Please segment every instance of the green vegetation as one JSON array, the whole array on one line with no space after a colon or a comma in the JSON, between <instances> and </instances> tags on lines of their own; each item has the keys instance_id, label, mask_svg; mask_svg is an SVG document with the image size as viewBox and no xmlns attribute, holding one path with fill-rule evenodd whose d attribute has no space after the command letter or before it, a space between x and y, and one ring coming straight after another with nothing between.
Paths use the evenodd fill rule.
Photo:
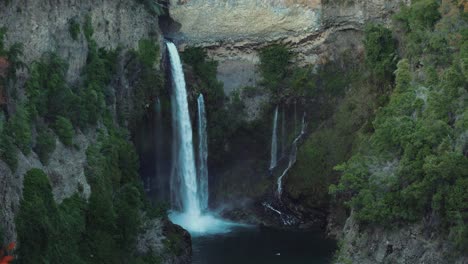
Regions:
<instances>
[{"instance_id":1,"label":"green vegetation","mask_svg":"<svg viewBox=\"0 0 468 264\"><path fill-rule=\"evenodd\" d=\"M194 87L190 87L197 95L201 93L204 95L208 124L207 128L209 137L208 141L210 155L211 157L210 162L218 163L223 161L223 154L225 154L225 150L224 146L239 128L241 124L239 122L243 114L243 106L238 94L232 96L231 100L228 101L224 93L223 84L217 80L216 76L217 72L217 62L213 60L208 61L206 51L201 48L195 48L191 47L186 49L182 55L183 62L192 67L193 71L198 79L196 83L188 83Z\"/></svg>"},{"instance_id":2,"label":"green vegetation","mask_svg":"<svg viewBox=\"0 0 468 264\"><path fill-rule=\"evenodd\" d=\"M67 146L72 146L72 142L74 131L73 127L71 123L67 118L60 116L58 116L53 126L55 131L55 132L63 144Z\"/></svg>"},{"instance_id":3,"label":"green vegetation","mask_svg":"<svg viewBox=\"0 0 468 264\"><path fill-rule=\"evenodd\" d=\"M263 77L263 84L270 89L274 94L278 93L278 90L286 77L288 72L288 68L289 62L292 56L289 50L285 46L279 45L274 45L267 47L260 51L260 61L261 61L259 69Z\"/></svg>"},{"instance_id":4,"label":"green vegetation","mask_svg":"<svg viewBox=\"0 0 468 264\"><path fill-rule=\"evenodd\" d=\"M5 133L14 139L15 145L26 155L30 153L32 145L32 138L30 121L28 112L22 106L18 106L15 114L10 119L5 128Z\"/></svg>"},{"instance_id":5,"label":"green vegetation","mask_svg":"<svg viewBox=\"0 0 468 264\"><path fill-rule=\"evenodd\" d=\"M7 135L3 132L0 137L0 156L3 161L5 161L12 171L15 171L17 167L18 162L17 159L17 155L18 151L13 142L14 142L13 138L10 137L12 136Z\"/></svg>"},{"instance_id":6,"label":"green vegetation","mask_svg":"<svg viewBox=\"0 0 468 264\"><path fill-rule=\"evenodd\" d=\"M43 126L44 127L38 127L38 134L36 140L36 146L34 147L34 151L38 154L39 158L43 164L47 164L51 153L55 150L56 144L56 142L54 134L48 128Z\"/></svg>"},{"instance_id":7,"label":"green vegetation","mask_svg":"<svg viewBox=\"0 0 468 264\"><path fill-rule=\"evenodd\" d=\"M87 162L86 175L92 189L91 196L87 202L77 194L65 200L59 205L54 202L52 191L47 175L39 169L30 170L25 176L24 183L23 197L16 220L20 245L18 253L20 263L80 263L153 263L158 257L153 255L143 256L136 256L134 252L136 240L142 221L142 210L154 211L145 200L143 191L138 178L138 158L132 144L127 141L128 136L125 132L112 129L100 133L98 142L87 149Z\"/></svg>"},{"instance_id":8,"label":"green vegetation","mask_svg":"<svg viewBox=\"0 0 468 264\"><path fill-rule=\"evenodd\" d=\"M2 107L1 118L2 116L0 131L0 158L7 163L11 170L15 171L18 163L17 159L18 147L26 154L30 152L32 141L30 118L22 105L18 104L14 113L6 113L6 103L5 99L9 97L16 97L16 91L14 90L16 78L16 70L24 66L24 65L19 58L22 53L22 45L16 43L10 46L7 50L4 44L4 38L7 32L6 28L0 28L0 58L5 60L1 62L3 67L6 65L4 76L0 75L0 99L1 97L0 106ZM4 116L8 116L8 120L5 120Z\"/></svg>"},{"instance_id":9,"label":"green vegetation","mask_svg":"<svg viewBox=\"0 0 468 264\"><path fill-rule=\"evenodd\" d=\"M71 36L73 40L78 40L79 35L81 32L80 24L75 20L77 19L71 19L69 22L69 30L70 36Z\"/></svg>"},{"instance_id":10,"label":"green vegetation","mask_svg":"<svg viewBox=\"0 0 468 264\"><path fill-rule=\"evenodd\" d=\"M132 81L131 85L134 87L133 91L132 100L127 99L118 103L118 113L119 121L123 124L123 120L130 120L129 127L134 128L142 119L154 103L159 96L164 92L163 86L164 86L163 78L159 71L155 70L155 64L160 62L159 53L160 55L159 46L155 39L141 39L139 42L139 47L138 51L131 51L127 53L128 61L126 74L128 79Z\"/></svg>"},{"instance_id":11,"label":"green vegetation","mask_svg":"<svg viewBox=\"0 0 468 264\"><path fill-rule=\"evenodd\" d=\"M391 80L396 64L396 43L392 36L392 32L388 29L381 25L376 25L372 24L367 26L365 30L365 37L364 44L366 52L366 64L373 74L375 79L381 81Z\"/></svg>"},{"instance_id":12,"label":"green vegetation","mask_svg":"<svg viewBox=\"0 0 468 264\"><path fill-rule=\"evenodd\" d=\"M143 4L150 13L157 16L160 16L165 14L165 8L163 2L165 0L136 0L138 3Z\"/></svg>"},{"instance_id":13,"label":"green vegetation","mask_svg":"<svg viewBox=\"0 0 468 264\"><path fill-rule=\"evenodd\" d=\"M159 60L159 46L156 41L157 40L146 39L142 39L139 41L138 52L138 57L142 63L146 66L152 69L154 65L157 60Z\"/></svg>"},{"instance_id":14,"label":"green vegetation","mask_svg":"<svg viewBox=\"0 0 468 264\"><path fill-rule=\"evenodd\" d=\"M342 61L328 63L319 67L315 72L311 69L300 69L300 78L293 77L291 95L307 98L319 98L319 104L314 104L306 110L313 116L308 118L311 122L308 128L314 132L301 144L298 151L296 164L291 170L287 178L286 189L293 199L300 199L307 208L323 208L329 205L328 185L340 175L333 169L336 164L346 161L355 150L363 134L368 133L368 125L374 116L374 112L377 107L381 92L374 88L368 77L371 73L365 65L361 65L346 54L341 54ZM305 84L296 86L298 82ZM301 91L295 87L302 87ZM346 64L346 68L341 67Z\"/></svg>"},{"instance_id":15,"label":"green vegetation","mask_svg":"<svg viewBox=\"0 0 468 264\"><path fill-rule=\"evenodd\" d=\"M27 106L32 119L43 117L46 121L53 122L57 119L58 116L70 117L73 112L72 107L76 106L72 103L77 99L75 95L68 86L66 82L66 74L68 67L66 63L56 54L48 54L32 64L30 71L30 77L26 84L26 89L29 102Z\"/></svg>"},{"instance_id":16,"label":"green vegetation","mask_svg":"<svg viewBox=\"0 0 468 264\"><path fill-rule=\"evenodd\" d=\"M85 16L85 21L83 27L83 32L85 36L85 37L88 42L92 40L92 37L94 33L94 31L92 23L92 19L90 15L89 14Z\"/></svg>"},{"instance_id":17,"label":"green vegetation","mask_svg":"<svg viewBox=\"0 0 468 264\"><path fill-rule=\"evenodd\" d=\"M422 221L424 218L439 219L440 223L438 227L447 231L447 235L462 252L468 248L468 233L467 194L464 190L468 188L468 166L466 134L468 127L466 105L468 79L463 72L466 40L464 29L468 26L468 19L455 7L447 1L439 8L438 1L419 0L397 15L398 23L404 22L407 27L403 34L405 51L404 58L398 64L396 72L395 88L387 105L379 110L372 125L372 133L363 138L358 151L346 162L336 167L342 174L339 184L330 186L330 192L344 200L354 210L357 220L369 224L390 224ZM442 37L444 45L452 53L449 57L444 51L437 53L426 40ZM425 62L419 69L412 66L421 61ZM415 36L425 35L424 40Z\"/></svg>"}]
</instances>

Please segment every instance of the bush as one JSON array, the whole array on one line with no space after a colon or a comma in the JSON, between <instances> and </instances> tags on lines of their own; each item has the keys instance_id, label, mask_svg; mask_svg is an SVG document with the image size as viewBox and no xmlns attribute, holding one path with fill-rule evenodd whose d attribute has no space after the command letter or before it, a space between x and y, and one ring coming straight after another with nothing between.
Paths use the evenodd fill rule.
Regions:
<instances>
[{"instance_id":1,"label":"bush","mask_svg":"<svg viewBox=\"0 0 468 264\"><path fill-rule=\"evenodd\" d=\"M94 33L94 31L92 23L92 19L90 15L89 14L85 16L85 20L83 28L83 32L88 42L92 40L92 37Z\"/></svg>"},{"instance_id":2,"label":"bush","mask_svg":"<svg viewBox=\"0 0 468 264\"><path fill-rule=\"evenodd\" d=\"M165 14L165 8L163 4L163 0L137 0L138 3L144 4L146 8L148 11L149 12L154 15L160 16Z\"/></svg>"},{"instance_id":3,"label":"bush","mask_svg":"<svg viewBox=\"0 0 468 264\"><path fill-rule=\"evenodd\" d=\"M262 75L265 86L271 89L273 93L277 93L280 85L283 79L285 79L288 69L289 61L292 56L288 49L284 46L275 44L265 48L260 51L260 64L259 68Z\"/></svg>"},{"instance_id":4,"label":"bush","mask_svg":"<svg viewBox=\"0 0 468 264\"><path fill-rule=\"evenodd\" d=\"M71 19L69 23L69 32L73 40L78 40L79 34L81 33L80 24L75 20L77 19Z\"/></svg>"},{"instance_id":5,"label":"bush","mask_svg":"<svg viewBox=\"0 0 468 264\"><path fill-rule=\"evenodd\" d=\"M13 139L16 146L26 155L30 153L32 145L32 138L31 127L30 123L29 114L22 106L18 106L16 113L11 117L7 124L5 129L5 133L9 135Z\"/></svg>"},{"instance_id":6,"label":"bush","mask_svg":"<svg viewBox=\"0 0 468 264\"><path fill-rule=\"evenodd\" d=\"M142 63L146 66L152 69L155 63L159 58L159 45L158 45L156 40L146 39L142 39L139 41L138 52L138 57Z\"/></svg>"},{"instance_id":7,"label":"bush","mask_svg":"<svg viewBox=\"0 0 468 264\"><path fill-rule=\"evenodd\" d=\"M59 116L56 120L54 124L54 130L57 135L63 144L67 146L72 146L73 141L72 143L74 132L74 131L73 127L71 123L67 118Z\"/></svg>"},{"instance_id":8,"label":"bush","mask_svg":"<svg viewBox=\"0 0 468 264\"><path fill-rule=\"evenodd\" d=\"M388 29L381 25L370 24L366 27L364 44L366 52L366 62L369 69L371 69L377 80L390 80L396 65L396 43L392 36L392 32Z\"/></svg>"},{"instance_id":9,"label":"bush","mask_svg":"<svg viewBox=\"0 0 468 264\"><path fill-rule=\"evenodd\" d=\"M14 142L13 138L3 133L0 136L0 157L10 168L13 172L16 171L18 163L17 156L18 151L13 142Z\"/></svg>"},{"instance_id":10,"label":"bush","mask_svg":"<svg viewBox=\"0 0 468 264\"><path fill-rule=\"evenodd\" d=\"M52 189L46 174L41 169L32 169L26 173L23 184L23 197L20 203L20 209L15 219L19 243L18 254L18 263L32 263L45 262L50 250L49 245L52 241L55 227L57 223L56 221L57 209L52 194Z\"/></svg>"},{"instance_id":11,"label":"bush","mask_svg":"<svg viewBox=\"0 0 468 264\"><path fill-rule=\"evenodd\" d=\"M65 61L56 54L52 53L42 57L39 61L33 63L31 71L31 77L26 83L26 89L29 101L28 108L32 118L43 117L48 121L54 121L58 115L68 117L71 115L72 103L75 99L75 96L66 84L66 74L68 67Z\"/></svg>"},{"instance_id":12,"label":"bush","mask_svg":"<svg viewBox=\"0 0 468 264\"><path fill-rule=\"evenodd\" d=\"M54 151L56 146L56 142L54 134L46 127L42 127L44 128L39 128L38 134L36 140L36 145L34 149L37 154L38 154L39 158L43 164L47 164L49 160L50 154Z\"/></svg>"},{"instance_id":13,"label":"bush","mask_svg":"<svg viewBox=\"0 0 468 264\"><path fill-rule=\"evenodd\" d=\"M16 223L19 242L18 259L19 263L60 263L83 264L81 248L81 244L85 233L85 223L84 212L86 208L86 201L77 195L65 199L58 207L53 199L52 190L47 176L41 169L32 169L26 173L24 180L23 195L20 205L20 210L15 219Z\"/></svg>"}]
</instances>

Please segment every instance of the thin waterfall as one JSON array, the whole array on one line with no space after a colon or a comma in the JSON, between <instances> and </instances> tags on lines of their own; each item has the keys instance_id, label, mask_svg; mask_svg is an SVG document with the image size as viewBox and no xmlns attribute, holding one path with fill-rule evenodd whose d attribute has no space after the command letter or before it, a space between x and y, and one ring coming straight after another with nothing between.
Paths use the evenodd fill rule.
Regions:
<instances>
[{"instance_id":1,"label":"thin waterfall","mask_svg":"<svg viewBox=\"0 0 468 264\"><path fill-rule=\"evenodd\" d=\"M301 128L301 132L299 134L294 140L291 146L291 150L290 150L288 166L286 168L278 179L277 182L277 194L279 198L281 198L282 190L283 192L282 185L283 187L282 181L284 177L289 171L296 162L297 160L297 155L298 143L302 138L304 136L306 127L305 118L305 112L304 112L302 120Z\"/></svg>"},{"instance_id":2,"label":"thin waterfall","mask_svg":"<svg viewBox=\"0 0 468 264\"><path fill-rule=\"evenodd\" d=\"M282 114L282 118L281 125L282 123L281 136L281 158L285 157L286 153L286 123L285 114L286 110L284 106L283 109Z\"/></svg>"},{"instance_id":3,"label":"thin waterfall","mask_svg":"<svg viewBox=\"0 0 468 264\"><path fill-rule=\"evenodd\" d=\"M201 213L199 200L197 195L198 191L193 144L192 127L189 112L185 79L181 62L176 46L172 42L167 42L167 46L169 53L171 66L173 90L171 98L172 103L174 132L173 142L173 146L177 146L175 156L173 163L173 177L177 177L179 180L170 181L178 186L172 186L171 191L176 195L172 195L179 197L183 212L194 218L198 217Z\"/></svg>"},{"instance_id":4,"label":"thin waterfall","mask_svg":"<svg viewBox=\"0 0 468 264\"><path fill-rule=\"evenodd\" d=\"M278 144L277 133L278 113L278 105L275 110L273 122L272 138L271 145L271 153L270 170L272 170L276 167L277 163Z\"/></svg>"},{"instance_id":5,"label":"thin waterfall","mask_svg":"<svg viewBox=\"0 0 468 264\"><path fill-rule=\"evenodd\" d=\"M203 94L200 94L197 100L198 106L198 128L199 144L198 153L198 173L199 193L200 209L205 212L208 208L208 194L209 196L208 187L208 168L207 164L208 156L207 128L206 114L205 110L205 106Z\"/></svg>"}]
</instances>

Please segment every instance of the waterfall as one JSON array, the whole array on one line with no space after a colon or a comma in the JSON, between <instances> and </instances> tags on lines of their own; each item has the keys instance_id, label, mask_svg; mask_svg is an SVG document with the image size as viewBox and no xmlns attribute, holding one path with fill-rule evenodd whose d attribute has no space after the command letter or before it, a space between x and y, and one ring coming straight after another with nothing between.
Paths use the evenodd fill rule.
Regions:
<instances>
[{"instance_id":1,"label":"waterfall","mask_svg":"<svg viewBox=\"0 0 468 264\"><path fill-rule=\"evenodd\" d=\"M278 177L277 184L277 194L279 198L281 198L282 190L282 181L284 177L289 171L296 162L297 160L297 155L298 143L302 138L304 136L306 127L305 118L305 113L304 113L302 118L301 131L298 136L294 139L292 144L289 156L289 160L288 165L279 178Z\"/></svg>"},{"instance_id":2,"label":"waterfall","mask_svg":"<svg viewBox=\"0 0 468 264\"><path fill-rule=\"evenodd\" d=\"M171 201L174 208L169 215L171 221L183 227L193 235L199 235L229 232L232 226L236 226L237 224L220 219L211 214L207 211L201 211L206 208L208 196L207 173L204 175L200 174L198 178L195 164L192 129L189 111L185 79L181 62L176 46L170 42L166 42L167 47L169 54L171 67L173 91L171 96L172 114L173 120L172 122L174 135L172 144L173 158L172 162L173 166L171 176ZM206 160L208 155L206 144L206 124L203 97L198 99L199 107L199 114L204 117L199 119L199 127L201 122L202 132L198 134L204 138L205 143L199 143L204 145L201 149L202 154L199 158L204 164L206 172Z\"/></svg>"},{"instance_id":3,"label":"waterfall","mask_svg":"<svg viewBox=\"0 0 468 264\"><path fill-rule=\"evenodd\" d=\"M177 148L174 162L173 177L178 177L179 186L173 186L172 192L177 194L181 199L182 210L194 218L198 217L201 213L200 206L197 195L198 189L196 176L195 163L192 138L192 129L188 105L186 87L183 70L179 55L176 46L168 41L167 46L169 53L171 66L173 90L172 97L174 128L175 134L173 138L173 143Z\"/></svg>"},{"instance_id":4,"label":"waterfall","mask_svg":"<svg viewBox=\"0 0 468 264\"><path fill-rule=\"evenodd\" d=\"M202 211L206 211L208 207L208 166L207 168L208 151L206 115L205 110L204 98L202 94L200 94L197 101L198 105L198 134L199 138L198 159L198 175L199 191L199 195L200 207Z\"/></svg>"},{"instance_id":5,"label":"waterfall","mask_svg":"<svg viewBox=\"0 0 468 264\"><path fill-rule=\"evenodd\" d=\"M282 118L281 125L282 123L281 136L281 158L283 158L286 154L286 123L285 114L286 110L284 106L283 109L282 114Z\"/></svg>"},{"instance_id":6,"label":"waterfall","mask_svg":"<svg viewBox=\"0 0 468 264\"><path fill-rule=\"evenodd\" d=\"M278 112L278 105L275 110L273 122L272 138L271 145L271 153L270 170L272 170L276 167L277 163L278 143L277 136L277 132Z\"/></svg>"}]
</instances>

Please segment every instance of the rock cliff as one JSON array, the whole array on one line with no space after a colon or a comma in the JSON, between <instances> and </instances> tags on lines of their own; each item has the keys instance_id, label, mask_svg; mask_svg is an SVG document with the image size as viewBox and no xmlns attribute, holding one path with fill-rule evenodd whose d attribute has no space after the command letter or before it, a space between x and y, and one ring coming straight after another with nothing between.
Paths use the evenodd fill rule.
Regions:
<instances>
[{"instance_id":1,"label":"rock cliff","mask_svg":"<svg viewBox=\"0 0 468 264\"><path fill-rule=\"evenodd\" d=\"M364 264L379 263L399 263L403 264L422 263L430 264L447 263L453 263L460 264L467 263L468 260L466 256L453 254L454 250L453 245L442 238L437 230L431 230L428 223L411 224L406 226L382 227L365 227L358 225L352 214L347 220L343 230L339 231L342 235L341 247L336 256L336 263L360 263Z\"/></svg>"},{"instance_id":2,"label":"rock cliff","mask_svg":"<svg viewBox=\"0 0 468 264\"><path fill-rule=\"evenodd\" d=\"M210 57L219 62L218 79L224 83L225 93L229 94L244 87L257 85L260 79L256 66L259 62L258 50L274 43L286 44L296 55L294 59L298 65L319 64L331 60L346 50L352 50L357 55L362 48L362 36L361 32L365 24L369 22L377 22L386 23L390 22L391 16L401 4L406 4L409 0L393 0L389 1L379 0L372 1L358 0L333 1L309 0L206 0L170 0L169 12L174 21L180 24L178 31L170 31L166 34L178 43L181 50L186 46L198 46L206 48ZM249 112L248 118L257 116L258 107L252 106L264 102L263 94L259 99L246 102Z\"/></svg>"},{"instance_id":3,"label":"rock cliff","mask_svg":"<svg viewBox=\"0 0 468 264\"><path fill-rule=\"evenodd\" d=\"M120 46L123 50L136 49L141 38L159 35L159 29L157 25L157 18L147 12L143 6L132 0L110 1L83 1L65 0L40 2L42 1L25 0L23 1L12 1L0 3L0 27L5 27L7 31L6 38L6 46L19 42L23 47L23 54L21 60L27 65L38 59L44 54L50 52L56 53L68 63L67 79L71 83L79 82L81 78L81 71L86 63L88 52L88 45L83 33L79 35L75 41L70 34L70 21L74 20L83 25L86 15L92 18L94 32L93 37L99 46L108 49L114 49ZM57 147L52 155L48 165L43 165L34 152L27 156L19 154L18 158L19 164L18 169L13 173L4 162L0 162L0 192L1 210L0 219L5 231L6 238L10 241L15 241L14 216L18 209L22 191L22 182L25 172L32 168L41 168L48 173L53 187L54 198L59 202L75 193L80 188L85 196L89 196L90 188L84 175L84 168L86 161L86 148L95 138L93 133L85 135L80 133L74 140L75 148L66 148L57 139ZM21 95L24 88L24 83L27 78L27 71L23 70L18 73L16 86ZM14 109L14 102L10 101L8 107ZM131 87L118 87L123 90Z\"/></svg>"}]
</instances>

